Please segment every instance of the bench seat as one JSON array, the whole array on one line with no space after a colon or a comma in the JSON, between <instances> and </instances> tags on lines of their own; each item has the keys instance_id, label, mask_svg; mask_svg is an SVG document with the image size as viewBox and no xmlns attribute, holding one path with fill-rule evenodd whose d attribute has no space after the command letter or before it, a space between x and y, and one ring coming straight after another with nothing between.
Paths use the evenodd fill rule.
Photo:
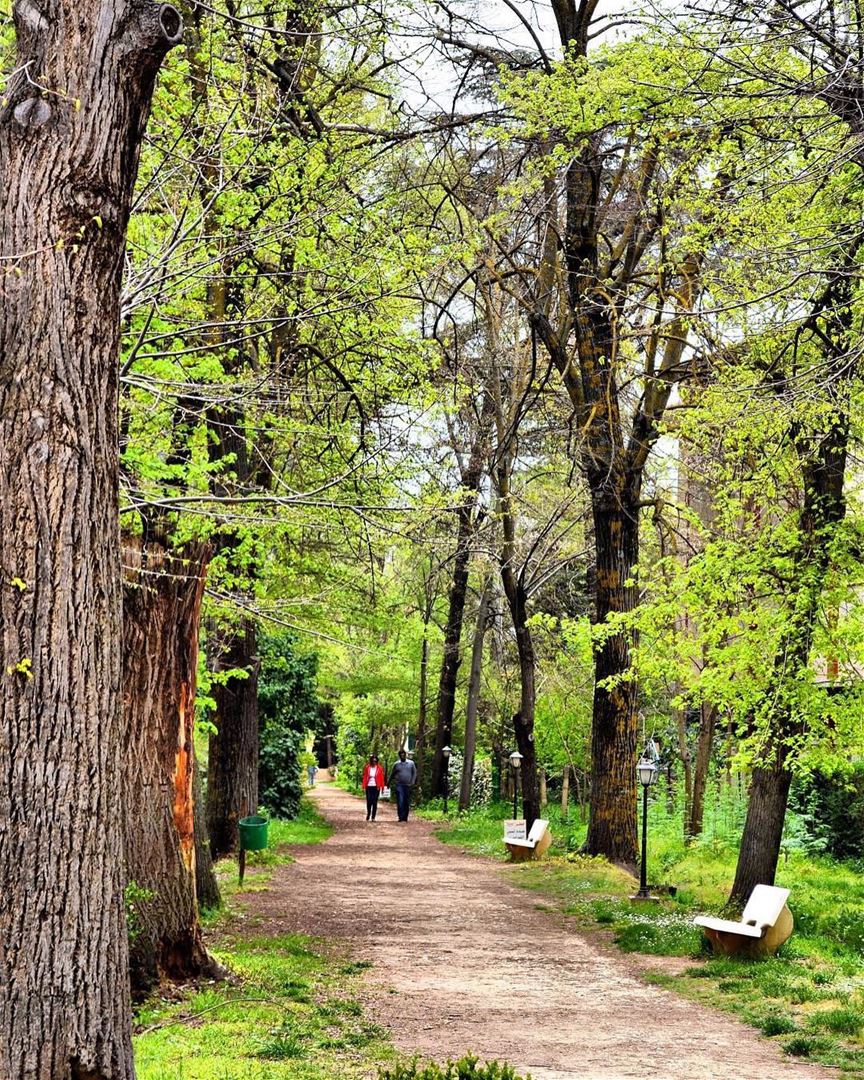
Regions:
<instances>
[{"instance_id":1,"label":"bench seat","mask_svg":"<svg viewBox=\"0 0 864 1080\"><path fill-rule=\"evenodd\" d=\"M708 917L698 917L694 920L697 925L717 931L724 931L758 939L763 936L763 929L754 925L748 925L730 920Z\"/></svg>"}]
</instances>

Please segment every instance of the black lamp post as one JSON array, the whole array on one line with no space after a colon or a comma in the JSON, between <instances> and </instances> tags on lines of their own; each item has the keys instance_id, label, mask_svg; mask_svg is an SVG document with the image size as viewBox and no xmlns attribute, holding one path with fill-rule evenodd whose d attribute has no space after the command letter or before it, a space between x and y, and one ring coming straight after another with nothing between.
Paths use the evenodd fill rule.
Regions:
<instances>
[{"instance_id":1,"label":"black lamp post","mask_svg":"<svg viewBox=\"0 0 864 1080\"><path fill-rule=\"evenodd\" d=\"M646 900L653 899L647 887L647 818L648 806L648 789L657 777L657 764L643 753L637 765L637 775L643 791L643 804L641 850L640 887L633 899Z\"/></svg>"},{"instance_id":2,"label":"black lamp post","mask_svg":"<svg viewBox=\"0 0 864 1080\"><path fill-rule=\"evenodd\" d=\"M445 745L441 750L444 763L443 776L443 813L447 817L448 809L449 781L449 761L452 751L450 745Z\"/></svg>"},{"instance_id":3,"label":"black lamp post","mask_svg":"<svg viewBox=\"0 0 864 1080\"><path fill-rule=\"evenodd\" d=\"M516 820L518 812L518 780L519 770L521 766L522 756L519 752L514 750L509 756L509 760L513 771L513 816Z\"/></svg>"}]
</instances>

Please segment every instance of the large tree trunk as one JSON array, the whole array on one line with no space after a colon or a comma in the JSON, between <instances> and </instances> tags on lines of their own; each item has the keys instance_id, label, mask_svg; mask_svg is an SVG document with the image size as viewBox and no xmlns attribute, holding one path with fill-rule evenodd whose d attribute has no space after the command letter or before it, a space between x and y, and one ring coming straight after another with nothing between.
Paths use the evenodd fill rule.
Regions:
<instances>
[{"instance_id":1,"label":"large tree trunk","mask_svg":"<svg viewBox=\"0 0 864 1080\"><path fill-rule=\"evenodd\" d=\"M506 452L500 452L495 474L499 503L498 510L502 532L502 547L500 559L501 580L516 638L520 677L520 709L513 717L514 732L519 753L523 756L520 767L524 817L529 831L538 814L536 750L534 736L536 693L536 659L532 637L528 622L528 598L525 585L525 565L517 569L516 522L511 485L513 464L512 447ZM505 445L503 417L499 407L497 416L499 448Z\"/></svg>"},{"instance_id":2,"label":"large tree trunk","mask_svg":"<svg viewBox=\"0 0 864 1080\"><path fill-rule=\"evenodd\" d=\"M229 645L219 660L220 670L241 669L247 672L247 677L231 677L214 688L216 733L210 735L208 761L207 824L213 858L218 858L237 849L238 837L237 823L240 817L256 813L258 800L258 759L259 737L257 687L259 666L256 651L256 629L253 621L247 620L241 630L231 636Z\"/></svg>"},{"instance_id":3,"label":"large tree trunk","mask_svg":"<svg viewBox=\"0 0 864 1080\"><path fill-rule=\"evenodd\" d=\"M592 723L592 791L585 849L588 854L604 856L616 863L632 868L636 866L637 844L636 820L637 784L635 769L637 742L636 681L623 677L630 667L630 633L618 632L609 636L595 655L595 682ZM630 583L638 556L638 510L634 500L594 498L594 524L596 540L596 615L598 624L603 624L609 614L633 611L638 601L637 588ZM613 685L608 688L602 684L611 678ZM624 484L617 486L620 494Z\"/></svg>"},{"instance_id":4,"label":"large tree trunk","mask_svg":"<svg viewBox=\"0 0 864 1080\"><path fill-rule=\"evenodd\" d=\"M740 906L745 904L756 884L774 885L791 780L791 774L784 764L784 754L771 768L758 767L753 771L748 807L733 887L730 898L731 903Z\"/></svg>"},{"instance_id":5,"label":"large tree trunk","mask_svg":"<svg viewBox=\"0 0 864 1080\"><path fill-rule=\"evenodd\" d=\"M470 808L472 786L476 752L477 716L479 703L487 612L490 594L489 581L484 584L478 606L472 650L471 668L468 687L462 772L459 802L459 810L466 811Z\"/></svg>"},{"instance_id":6,"label":"large tree trunk","mask_svg":"<svg viewBox=\"0 0 864 1080\"><path fill-rule=\"evenodd\" d=\"M132 190L156 73L167 51L182 35L181 17L169 6L120 0L43 5L19 0L12 6L18 46L0 108L0 230L4 268L0 323L0 632L4 673L0 683L0 1072L4 1080L121 1080L134 1076L123 889L120 675L121 599L119 575L117 393L120 283Z\"/></svg>"},{"instance_id":7,"label":"large tree trunk","mask_svg":"<svg viewBox=\"0 0 864 1080\"><path fill-rule=\"evenodd\" d=\"M196 898L193 792L194 748L194 717L201 604L210 549L205 545L191 544L173 554L156 542L143 545L131 536L123 536L125 578L123 610L123 698L126 734L123 757L127 764L126 793L126 861L128 880L148 895L136 901L135 931L130 944L130 968L133 992L141 997L163 978L184 979L212 968L201 937Z\"/></svg>"}]
</instances>

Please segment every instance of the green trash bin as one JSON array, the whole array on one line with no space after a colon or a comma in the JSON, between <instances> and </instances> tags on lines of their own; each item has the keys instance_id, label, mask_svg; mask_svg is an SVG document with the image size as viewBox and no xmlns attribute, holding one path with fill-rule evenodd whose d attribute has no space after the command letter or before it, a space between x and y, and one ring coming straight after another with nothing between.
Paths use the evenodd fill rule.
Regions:
<instances>
[{"instance_id":1,"label":"green trash bin","mask_svg":"<svg viewBox=\"0 0 864 1080\"><path fill-rule=\"evenodd\" d=\"M268 827L269 823L267 819L257 814L239 819L238 824L241 851L255 851L267 849L268 844Z\"/></svg>"}]
</instances>

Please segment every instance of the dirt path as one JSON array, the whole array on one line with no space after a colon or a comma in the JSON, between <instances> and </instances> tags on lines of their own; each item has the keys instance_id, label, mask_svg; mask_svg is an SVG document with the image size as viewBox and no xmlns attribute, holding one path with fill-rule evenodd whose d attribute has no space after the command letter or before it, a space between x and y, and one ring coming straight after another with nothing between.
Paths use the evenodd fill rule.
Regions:
<instances>
[{"instance_id":1,"label":"dirt path","mask_svg":"<svg viewBox=\"0 0 864 1080\"><path fill-rule=\"evenodd\" d=\"M374 961L369 980L372 1016L391 1029L395 1044L406 1052L443 1060L470 1051L481 1057L505 1060L539 1080L619 1080L650 1077L654 1080L772 1080L789 1077L821 1080L837 1073L791 1060L745 1025L638 981L622 958L606 954L565 928L560 917L536 910L537 897L506 882L499 867L441 844L422 820L399 824L391 807L384 805L375 824L366 824L361 802L329 784L314 788L314 799L337 830L326 843L297 851L297 863L278 868L269 891L248 895L248 908L263 933L303 932L348 941L354 959Z\"/></svg>"}]
</instances>

